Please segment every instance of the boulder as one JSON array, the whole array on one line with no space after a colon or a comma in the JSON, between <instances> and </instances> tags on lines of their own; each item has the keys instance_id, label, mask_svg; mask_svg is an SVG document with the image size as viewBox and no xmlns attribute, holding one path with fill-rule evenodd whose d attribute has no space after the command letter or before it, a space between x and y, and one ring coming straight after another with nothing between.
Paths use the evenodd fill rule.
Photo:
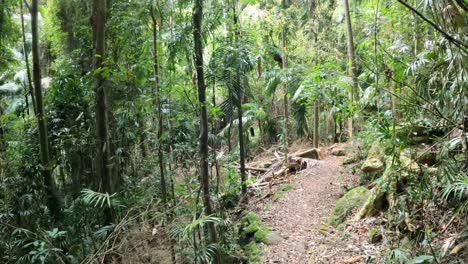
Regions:
<instances>
[{"instance_id":1,"label":"boulder","mask_svg":"<svg viewBox=\"0 0 468 264\"><path fill-rule=\"evenodd\" d=\"M262 262L262 249L259 247L260 246L253 241L244 246L244 250L246 254L248 259L248 263L259 264Z\"/></svg>"},{"instance_id":2,"label":"boulder","mask_svg":"<svg viewBox=\"0 0 468 264\"><path fill-rule=\"evenodd\" d=\"M414 159L416 154L410 150L403 150L401 153L399 158L401 166L405 171L413 173L417 173L420 171L420 167Z\"/></svg>"},{"instance_id":3,"label":"boulder","mask_svg":"<svg viewBox=\"0 0 468 264\"><path fill-rule=\"evenodd\" d=\"M368 153L367 159L366 159L361 167L361 170L366 173L376 173L383 172L385 166L384 161L384 156L385 156L383 148L377 143L374 143L369 150Z\"/></svg>"},{"instance_id":4,"label":"boulder","mask_svg":"<svg viewBox=\"0 0 468 264\"><path fill-rule=\"evenodd\" d=\"M371 191L363 205L355 216L353 220L358 221L367 216L373 215L377 212L386 210L388 207L392 207L394 202L394 194L397 188L397 177L392 177L394 174L394 169L392 165L391 158L388 158L386 168L382 176L377 185L374 186Z\"/></svg>"},{"instance_id":5,"label":"boulder","mask_svg":"<svg viewBox=\"0 0 468 264\"><path fill-rule=\"evenodd\" d=\"M369 173L382 172L384 168L384 164L381 159L377 158L368 158L363 164L361 167L361 170L366 173Z\"/></svg>"},{"instance_id":6,"label":"boulder","mask_svg":"<svg viewBox=\"0 0 468 264\"><path fill-rule=\"evenodd\" d=\"M330 216L328 220L328 224L336 227L345 221L347 216L352 213L352 211L361 207L367 199L369 195L369 190L362 186L353 189L349 191L342 197L338 200L335 207Z\"/></svg>"},{"instance_id":7,"label":"boulder","mask_svg":"<svg viewBox=\"0 0 468 264\"><path fill-rule=\"evenodd\" d=\"M346 151L342 148L334 148L331 153L332 155L337 156L344 156L346 155Z\"/></svg>"},{"instance_id":8,"label":"boulder","mask_svg":"<svg viewBox=\"0 0 468 264\"><path fill-rule=\"evenodd\" d=\"M274 245L278 244L283 240L282 237L275 232L274 231L270 231L262 234L261 233L260 235L258 231L255 235L256 241L263 243L267 245ZM257 239L258 236L258 241Z\"/></svg>"}]
</instances>

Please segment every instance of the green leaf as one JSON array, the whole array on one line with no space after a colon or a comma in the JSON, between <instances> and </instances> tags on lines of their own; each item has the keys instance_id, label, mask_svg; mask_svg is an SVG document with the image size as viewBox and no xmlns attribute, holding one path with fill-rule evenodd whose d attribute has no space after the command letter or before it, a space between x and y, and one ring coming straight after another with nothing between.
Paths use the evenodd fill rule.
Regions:
<instances>
[{"instance_id":1,"label":"green leaf","mask_svg":"<svg viewBox=\"0 0 468 264\"><path fill-rule=\"evenodd\" d=\"M425 263L429 263L433 261L434 257L429 255L421 255L409 261L408 264L416 264Z\"/></svg>"}]
</instances>

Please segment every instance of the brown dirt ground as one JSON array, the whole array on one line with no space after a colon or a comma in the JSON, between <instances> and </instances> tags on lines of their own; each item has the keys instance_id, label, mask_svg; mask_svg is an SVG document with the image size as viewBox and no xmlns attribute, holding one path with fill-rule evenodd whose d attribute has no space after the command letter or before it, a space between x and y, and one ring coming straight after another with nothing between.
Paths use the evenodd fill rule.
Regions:
<instances>
[{"instance_id":1,"label":"brown dirt ground","mask_svg":"<svg viewBox=\"0 0 468 264\"><path fill-rule=\"evenodd\" d=\"M348 188L356 185L357 176L351 174L340 165L345 157L335 157L326 152L326 159L318 161L308 168L293 176L291 182L293 189L284 193L284 197L263 201L257 205L252 205L261 217L264 223L272 227L275 232L282 238L279 243L264 247L263 263L295 263L299 264L334 263L381 263L375 258L380 250L380 245L369 244L367 240L368 231L373 222L368 220L346 226L343 232L337 232L334 228L327 226L327 219L334 207L337 200L345 193ZM276 193L282 187L277 187Z\"/></svg>"}]
</instances>

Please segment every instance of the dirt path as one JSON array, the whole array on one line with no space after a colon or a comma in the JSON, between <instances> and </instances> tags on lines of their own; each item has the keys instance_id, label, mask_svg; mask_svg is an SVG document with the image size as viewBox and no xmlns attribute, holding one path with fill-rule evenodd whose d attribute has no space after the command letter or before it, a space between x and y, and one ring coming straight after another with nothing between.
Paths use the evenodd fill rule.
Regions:
<instances>
[{"instance_id":1,"label":"dirt path","mask_svg":"<svg viewBox=\"0 0 468 264\"><path fill-rule=\"evenodd\" d=\"M328 216L335 206L336 200L344 194L346 186L353 185L356 177L345 173L341 167L343 158L329 155L323 160L318 162L313 166L296 175L292 181L293 189L284 194L283 198L276 202L265 206L259 213L265 223L273 228L276 233L282 238L278 244L265 247L263 263L292 263L296 264L327 263L365 263L366 251L377 249L372 245L367 245L365 229L353 227L349 227L344 231L349 233L346 239L336 235L333 230L326 225Z\"/></svg>"}]
</instances>

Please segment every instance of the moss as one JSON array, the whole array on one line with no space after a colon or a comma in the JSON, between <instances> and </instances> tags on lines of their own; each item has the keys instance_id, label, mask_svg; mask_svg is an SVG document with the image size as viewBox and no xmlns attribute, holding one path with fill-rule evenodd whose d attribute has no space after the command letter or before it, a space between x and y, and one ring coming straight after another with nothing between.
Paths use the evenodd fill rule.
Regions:
<instances>
[{"instance_id":1,"label":"moss","mask_svg":"<svg viewBox=\"0 0 468 264\"><path fill-rule=\"evenodd\" d=\"M271 230L265 226L262 226L255 232L254 237L255 242L260 243L269 244L271 243L270 238Z\"/></svg>"},{"instance_id":2,"label":"moss","mask_svg":"<svg viewBox=\"0 0 468 264\"><path fill-rule=\"evenodd\" d=\"M351 190L338 200L334 209L328 220L329 224L336 227L337 226L344 222L346 218L352 210L356 209L361 207L367 199L369 195L369 192L367 188L361 186Z\"/></svg>"},{"instance_id":3,"label":"moss","mask_svg":"<svg viewBox=\"0 0 468 264\"><path fill-rule=\"evenodd\" d=\"M293 189L294 189L294 185L290 184L283 184L280 189L276 192L275 193L272 199L275 202L279 201L284 198L285 193Z\"/></svg>"},{"instance_id":4,"label":"moss","mask_svg":"<svg viewBox=\"0 0 468 264\"><path fill-rule=\"evenodd\" d=\"M340 148L334 148L331 153L332 155L337 156L345 156L346 154L345 150Z\"/></svg>"},{"instance_id":5,"label":"moss","mask_svg":"<svg viewBox=\"0 0 468 264\"><path fill-rule=\"evenodd\" d=\"M290 184L285 184L281 186L281 190L282 192L286 192L292 190L294 187L294 185Z\"/></svg>"},{"instance_id":6,"label":"moss","mask_svg":"<svg viewBox=\"0 0 468 264\"><path fill-rule=\"evenodd\" d=\"M344 160L343 159L342 165L347 165L357 162L358 160L355 156L351 156L349 157Z\"/></svg>"},{"instance_id":7,"label":"moss","mask_svg":"<svg viewBox=\"0 0 468 264\"><path fill-rule=\"evenodd\" d=\"M279 238L274 232L272 232L271 228L261 223L260 218L254 212L249 212L241 219L240 224L239 230L240 234L240 244L243 245L244 250L249 260L248 264L249 263L261 263L261 258L262 252L258 245L261 243L270 245L277 242Z\"/></svg>"},{"instance_id":8,"label":"moss","mask_svg":"<svg viewBox=\"0 0 468 264\"><path fill-rule=\"evenodd\" d=\"M248 259L248 263L252 264L257 263L261 263L262 257L262 252L258 245L253 241L252 241L244 247L244 249Z\"/></svg>"},{"instance_id":9,"label":"moss","mask_svg":"<svg viewBox=\"0 0 468 264\"><path fill-rule=\"evenodd\" d=\"M383 147L380 144L380 142L374 142L370 149L369 149L367 157L370 158L377 158L382 159L384 156L385 155Z\"/></svg>"},{"instance_id":10,"label":"moss","mask_svg":"<svg viewBox=\"0 0 468 264\"><path fill-rule=\"evenodd\" d=\"M392 166L390 161L387 161L387 167L382 177L378 181L377 185L371 190L370 194L361 208L354 218L357 221L367 216L375 214L378 211L384 211L388 208L391 207L394 200L394 195L397 189L397 184L398 178L394 174L394 170Z\"/></svg>"},{"instance_id":11,"label":"moss","mask_svg":"<svg viewBox=\"0 0 468 264\"><path fill-rule=\"evenodd\" d=\"M255 234L260 228L261 230L261 226L260 222L256 221L257 222L253 222L247 226L244 230L244 233L247 234Z\"/></svg>"},{"instance_id":12,"label":"moss","mask_svg":"<svg viewBox=\"0 0 468 264\"><path fill-rule=\"evenodd\" d=\"M376 243L380 242L382 239L383 238L379 228L373 227L369 230L368 239L369 237L369 242L373 244Z\"/></svg>"},{"instance_id":13,"label":"moss","mask_svg":"<svg viewBox=\"0 0 468 264\"><path fill-rule=\"evenodd\" d=\"M257 214L256 214L252 212L249 212L242 218L241 223L242 224L246 224L244 223L250 224L255 222L259 222L260 220L260 219Z\"/></svg>"}]
</instances>

